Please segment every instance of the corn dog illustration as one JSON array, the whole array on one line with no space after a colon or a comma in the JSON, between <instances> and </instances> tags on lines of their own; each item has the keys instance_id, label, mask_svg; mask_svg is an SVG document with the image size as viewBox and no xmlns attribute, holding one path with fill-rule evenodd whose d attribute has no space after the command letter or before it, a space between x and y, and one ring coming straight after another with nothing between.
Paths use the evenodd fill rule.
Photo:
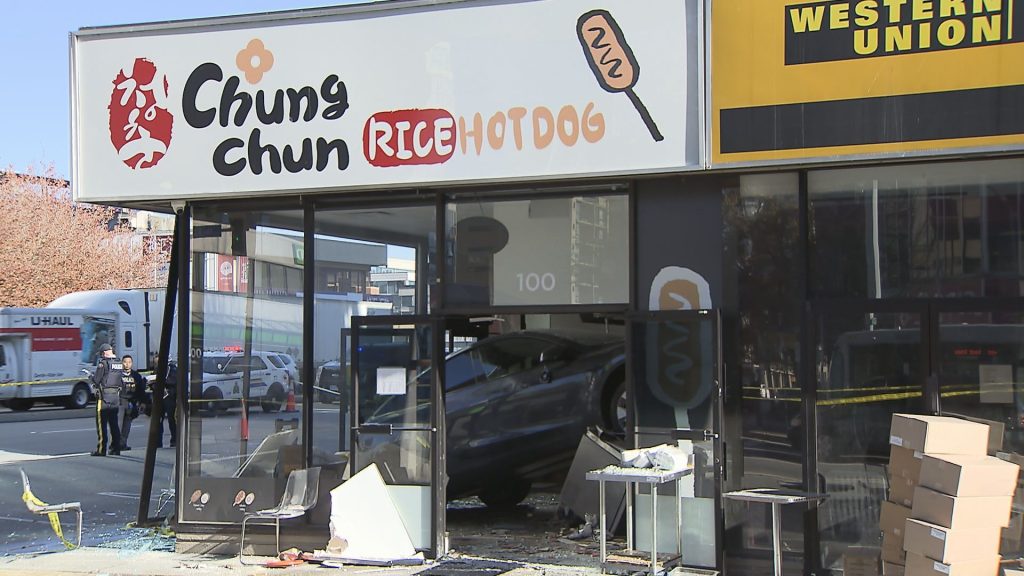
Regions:
<instances>
[{"instance_id":1,"label":"corn dog illustration","mask_svg":"<svg viewBox=\"0 0 1024 576\"><path fill-rule=\"evenodd\" d=\"M611 93L621 92L625 93L639 113L654 140L660 143L664 138L646 107L636 94L634 88L639 78L639 65L618 24L608 11L599 9L586 12L577 21L577 34L590 67L602 88Z\"/></svg>"},{"instance_id":2,"label":"corn dog illustration","mask_svg":"<svg viewBox=\"0 0 1024 576\"><path fill-rule=\"evenodd\" d=\"M243 502L246 496L246 492L242 490L239 490L234 499L233 506L237 506Z\"/></svg>"},{"instance_id":3,"label":"corn dog illustration","mask_svg":"<svg viewBox=\"0 0 1024 576\"><path fill-rule=\"evenodd\" d=\"M190 498L190 503L192 504L196 504L200 499L202 495L203 494L201 489L196 489L192 494Z\"/></svg>"}]
</instances>

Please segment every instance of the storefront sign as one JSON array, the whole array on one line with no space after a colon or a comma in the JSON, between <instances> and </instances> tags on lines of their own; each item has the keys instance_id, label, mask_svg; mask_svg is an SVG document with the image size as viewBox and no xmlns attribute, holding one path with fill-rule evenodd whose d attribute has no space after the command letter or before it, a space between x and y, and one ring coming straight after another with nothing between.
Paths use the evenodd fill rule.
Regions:
<instances>
[{"instance_id":1,"label":"storefront sign","mask_svg":"<svg viewBox=\"0 0 1024 576\"><path fill-rule=\"evenodd\" d=\"M74 183L77 199L104 202L149 199L203 198L338 189L668 171L701 167L698 63L701 31L697 2L608 0L595 7L590 0L542 0L525 2L454 2L424 7L411 3L385 8L337 9L314 17L291 14L273 20L240 18L169 27L159 25L81 32L73 37Z\"/></svg>"},{"instance_id":2,"label":"storefront sign","mask_svg":"<svg viewBox=\"0 0 1024 576\"><path fill-rule=\"evenodd\" d=\"M842 157L869 154L913 154L984 147L1018 148L1024 145L1024 29L1024 7L1016 0L744 0L712 3L712 165Z\"/></svg>"}]
</instances>

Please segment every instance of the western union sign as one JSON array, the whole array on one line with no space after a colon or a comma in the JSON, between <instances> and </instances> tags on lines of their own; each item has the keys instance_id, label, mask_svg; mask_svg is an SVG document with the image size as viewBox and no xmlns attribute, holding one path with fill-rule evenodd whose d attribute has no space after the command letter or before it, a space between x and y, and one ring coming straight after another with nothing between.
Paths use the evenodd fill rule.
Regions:
<instances>
[{"instance_id":1,"label":"western union sign","mask_svg":"<svg viewBox=\"0 0 1024 576\"><path fill-rule=\"evenodd\" d=\"M896 54L965 48L1020 41L1024 36L1024 29L1016 39L1013 33L1013 0L862 0L853 2L844 1L788 6L786 10L786 65L887 56Z\"/></svg>"},{"instance_id":2,"label":"western union sign","mask_svg":"<svg viewBox=\"0 0 1024 576\"><path fill-rule=\"evenodd\" d=\"M870 154L913 153L956 148L1019 147L1024 143L1024 9L1017 5L1024 0L715 0L712 7L712 96L713 162L717 164L823 158Z\"/></svg>"}]
</instances>

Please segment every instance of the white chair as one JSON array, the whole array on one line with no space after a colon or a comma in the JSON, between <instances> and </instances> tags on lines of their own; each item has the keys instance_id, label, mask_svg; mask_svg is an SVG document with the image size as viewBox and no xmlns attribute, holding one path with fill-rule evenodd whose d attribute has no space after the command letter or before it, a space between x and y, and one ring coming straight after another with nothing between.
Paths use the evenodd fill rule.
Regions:
<instances>
[{"instance_id":1,"label":"white chair","mask_svg":"<svg viewBox=\"0 0 1024 576\"><path fill-rule=\"evenodd\" d=\"M80 502L72 502L50 505L41 501L32 493L29 479L25 471L20 469L23 486L23 499L29 511L34 514L48 516L56 534L67 547L72 547L70 543L64 537L60 526L58 514L66 512L74 512L77 517L76 541L73 547L81 546L83 517Z\"/></svg>"},{"instance_id":2,"label":"white chair","mask_svg":"<svg viewBox=\"0 0 1024 576\"><path fill-rule=\"evenodd\" d=\"M239 555L240 564L252 564L244 561L243 554L246 525L249 520L261 520L272 521L275 526L275 534L277 555L281 553L280 540L280 520L300 517L317 504L320 468L314 467L301 470L292 471L288 477L284 493L277 507L245 514L242 521Z\"/></svg>"}]
</instances>

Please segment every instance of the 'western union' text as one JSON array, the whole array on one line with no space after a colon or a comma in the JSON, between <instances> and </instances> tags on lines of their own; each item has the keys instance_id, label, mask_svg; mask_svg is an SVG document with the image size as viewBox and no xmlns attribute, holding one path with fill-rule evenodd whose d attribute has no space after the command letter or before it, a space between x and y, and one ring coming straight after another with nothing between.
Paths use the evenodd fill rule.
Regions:
<instances>
[{"instance_id":1,"label":"'western union' text","mask_svg":"<svg viewBox=\"0 0 1024 576\"><path fill-rule=\"evenodd\" d=\"M1024 35L1024 30L1014 30L1022 15L1014 13L1014 0L847 0L807 4L793 4L786 6L786 64L792 64L882 56L904 53L964 48L1021 41L1015 35Z\"/></svg>"}]
</instances>

